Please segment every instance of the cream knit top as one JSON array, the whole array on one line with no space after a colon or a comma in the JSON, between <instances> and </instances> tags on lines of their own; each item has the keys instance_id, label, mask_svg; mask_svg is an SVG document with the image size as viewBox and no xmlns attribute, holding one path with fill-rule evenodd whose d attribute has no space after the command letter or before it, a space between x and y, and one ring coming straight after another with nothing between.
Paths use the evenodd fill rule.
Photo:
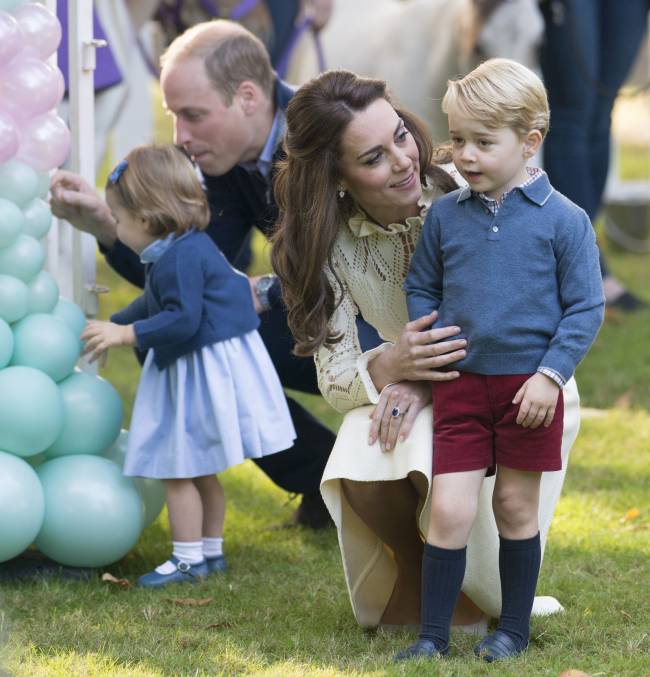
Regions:
<instances>
[{"instance_id":1,"label":"cream knit top","mask_svg":"<svg viewBox=\"0 0 650 677\"><path fill-rule=\"evenodd\" d=\"M379 395L368 373L368 362L396 341L408 320L408 316L403 285L415 247L420 236L425 215L432 203L444 193L439 188L427 183L418 202L421 209L419 216L406 218L405 223L394 223L385 228L369 220L366 214L360 209L341 227L333 248L331 263L343 287L341 292L329 266L325 272L340 302L328 324L332 333L341 333L343 337L339 343L321 347L315 356L319 387L323 396L333 408L342 413L363 405L377 402ZM386 343L362 354L357 334L356 317L359 312L370 325L374 326Z\"/></svg>"}]
</instances>

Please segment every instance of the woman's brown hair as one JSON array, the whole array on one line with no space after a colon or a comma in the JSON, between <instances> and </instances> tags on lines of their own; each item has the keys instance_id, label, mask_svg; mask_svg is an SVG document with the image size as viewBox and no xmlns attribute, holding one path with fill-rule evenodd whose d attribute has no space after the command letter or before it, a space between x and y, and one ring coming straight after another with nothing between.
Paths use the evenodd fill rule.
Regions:
<instances>
[{"instance_id":1,"label":"woman's brown hair","mask_svg":"<svg viewBox=\"0 0 650 677\"><path fill-rule=\"evenodd\" d=\"M153 237L161 237L171 233L179 235L191 228L204 231L209 221L209 210L203 189L191 161L183 152L174 146L144 145L133 149L109 176L106 189L126 211L144 219L147 223L147 230Z\"/></svg>"},{"instance_id":2,"label":"woman's brown hair","mask_svg":"<svg viewBox=\"0 0 650 677\"><path fill-rule=\"evenodd\" d=\"M273 237L272 264L281 282L284 301L288 310L288 323L296 342L294 352L301 356L313 355L323 344L334 344L342 337L328 333L328 322L336 308L337 299L325 273L326 265L336 275L331 265L331 252L340 227L352 214L356 207L351 197L337 198L337 188L340 178L341 138L354 116L382 97L391 103L384 81L360 77L348 71L336 70L323 73L302 86L291 100L287 109L286 159L280 163L273 187L281 214ZM412 113L395 108L418 147L421 172L420 180L424 184L426 175L445 190L455 188L453 181L443 170L432 164L433 147L425 127Z\"/></svg>"}]
</instances>

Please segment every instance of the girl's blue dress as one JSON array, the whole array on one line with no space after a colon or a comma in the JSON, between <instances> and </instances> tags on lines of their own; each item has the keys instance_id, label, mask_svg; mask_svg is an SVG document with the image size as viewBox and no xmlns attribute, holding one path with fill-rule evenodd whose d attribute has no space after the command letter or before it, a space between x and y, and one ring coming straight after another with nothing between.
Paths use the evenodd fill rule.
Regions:
<instances>
[{"instance_id":1,"label":"girl's blue dress","mask_svg":"<svg viewBox=\"0 0 650 677\"><path fill-rule=\"evenodd\" d=\"M259 458L291 447L296 436L280 381L259 334L254 330L242 336L221 341L182 356L165 369L159 370L153 361L153 350L149 350L144 363L134 405L124 468L124 475L163 479L196 477L218 473L249 458ZM141 253L142 260L149 263L157 260L171 243L171 237L153 243Z\"/></svg>"}]
</instances>

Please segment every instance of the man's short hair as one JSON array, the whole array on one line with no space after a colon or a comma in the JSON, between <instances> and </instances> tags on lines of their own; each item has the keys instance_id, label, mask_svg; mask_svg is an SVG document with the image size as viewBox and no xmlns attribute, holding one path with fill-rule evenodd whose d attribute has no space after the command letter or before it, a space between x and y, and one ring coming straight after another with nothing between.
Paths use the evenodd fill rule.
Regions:
<instances>
[{"instance_id":1,"label":"man's short hair","mask_svg":"<svg viewBox=\"0 0 650 677\"><path fill-rule=\"evenodd\" d=\"M489 128L509 127L522 136L533 130L539 130L544 138L548 131L550 116L548 100L546 90L540 78L528 68L512 60L500 58L487 60L461 79L448 81L448 88L442 102L442 109L447 114L452 107L467 116L481 121Z\"/></svg>"},{"instance_id":2,"label":"man's short hair","mask_svg":"<svg viewBox=\"0 0 650 677\"><path fill-rule=\"evenodd\" d=\"M259 85L265 94L272 100L275 76L266 47L259 39L242 26L231 21L221 19L200 23L190 28L173 41L161 57L161 69L180 60L195 58L202 59L205 65L207 75L216 89L222 96L226 105L230 104L240 84L244 81L251 81Z\"/></svg>"}]
</instances>

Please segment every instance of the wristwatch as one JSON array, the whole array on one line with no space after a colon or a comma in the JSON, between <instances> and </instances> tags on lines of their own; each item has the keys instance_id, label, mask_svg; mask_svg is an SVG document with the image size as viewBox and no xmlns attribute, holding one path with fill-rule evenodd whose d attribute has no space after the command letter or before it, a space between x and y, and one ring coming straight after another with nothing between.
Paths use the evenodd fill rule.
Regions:
<instances>
[{"instance_id":1,"label":"wristwatch","mask_svg":"<svg viewBox=\"0 0 650 677\"><path fill-rule=\"evenodd\" d=\"M271 305L269 297L269 291L275 282L276 278L276 275L270 274L259 277L254 286L254 290L261 307L262 307L263 311L267 311L271 309Z\"/></svg>"}]
</instances>

